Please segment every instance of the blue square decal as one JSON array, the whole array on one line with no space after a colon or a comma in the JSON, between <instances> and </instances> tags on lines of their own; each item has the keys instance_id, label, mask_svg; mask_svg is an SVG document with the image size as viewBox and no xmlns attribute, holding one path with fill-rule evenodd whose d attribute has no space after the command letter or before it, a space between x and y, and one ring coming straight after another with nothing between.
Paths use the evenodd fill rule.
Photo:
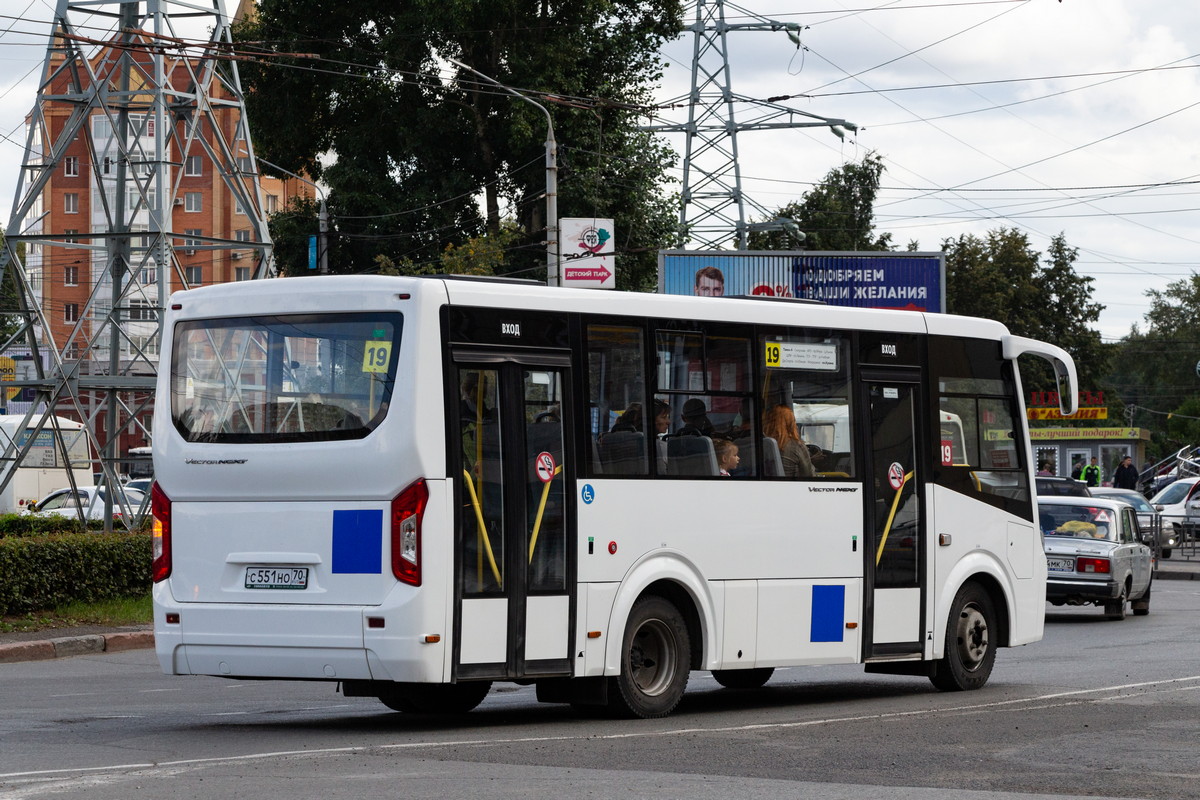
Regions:
<instances>
[{"instance_id":1,"label":"blue square decal","mask_svg":"<svg viewBox=\"0 0 1200 800\"><path fill-rule=\"evenodd\" d=\"M332 572L336 574L381 574L382 568L383 510L334 510L333 515L332 548Z\"/></svg>"},{"instance_id":2,"label":"blue square decal","mask_svg":"<svg viewBox=\"0 0 1200 800\"><path fill-rule=\"evenodd\" d=\"M812 610L810 642L842 642L844 633L845 593L845 585L814 585L812 589Z\"/></svg>"}]
</instances>

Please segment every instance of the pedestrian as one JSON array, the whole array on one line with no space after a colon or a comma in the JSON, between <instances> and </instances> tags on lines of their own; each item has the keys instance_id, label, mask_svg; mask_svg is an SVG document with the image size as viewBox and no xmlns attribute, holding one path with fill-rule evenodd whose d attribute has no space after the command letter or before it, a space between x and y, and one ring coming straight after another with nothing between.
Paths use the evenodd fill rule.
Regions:
<instances>
[{"instance_id":1,"label":"pedestrian","mask_svg":"<svg viewBox=\"0 0 1200 800\"><path fill-rule=\"evenodd\" d=\"M1036 474L1038 477L1049 477L1054 475L1053 470L1052 472L1050 462L1044 460L1039 463L1039 469Z\"/></svg>"},{"instance_id":2,"label":"pedestrian","mask_svg":"<svg viewBox=\"0 0 1200 800\"><path fill-rule=\"evenodd\" d=\"M1098 458L1094 456L1090 459L1090 463L1081 470L1081 479L1085 482L1088 487L1096 487L1100 486L1102 474L1099 466L1097 462Z\"/></svg>"},{"instance_id":3,"label":"pedestrian","mask_svg":"<svg viewBox=\"0 0 1200 800\"><path fill-rule=\"evenodd\" d=\"M1082 458L1074 460L1071 474L1071 478L1075 480L1081 480L1082 471L1085 465Z\"/></svg>"},{"instance_id":4,"label":"pedestrian","mask_svg":"<svg viewBox=\"0 0 1200 800\"><path fill-rule=\"evenodd\" d=\"M1138 484L1139 472L1132 464L1132 458L1129 456L1125 456L1120 463L1113 475L1113 486L1117 488L1128 489L1136 489Z\"/></svg>"}]
</instances>

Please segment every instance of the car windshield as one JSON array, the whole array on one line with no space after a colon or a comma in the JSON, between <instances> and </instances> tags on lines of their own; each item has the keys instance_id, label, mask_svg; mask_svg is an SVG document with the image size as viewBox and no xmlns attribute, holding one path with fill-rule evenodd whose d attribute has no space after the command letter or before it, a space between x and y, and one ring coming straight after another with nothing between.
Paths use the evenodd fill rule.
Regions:
<instances>
[{"instance_id":1,"label":"car windshield","mask_svg":"<svg viewBox=\"0 0 1200 800\"><path fill-rule=\"evenodd\" d=\"M1117 524L1115 512L1105 508L1082 506L1039 503L1040 524L1045 534L1053 536L1115 541Z\"/></svg>"},{"instance_id":2,"label":"car windshield","mask_svg":"<svg viewBox=\"0 0 1200 800\"><path fill-rule=\"evenodd\" d=\"M1115 496L1121 500L1130 504L1140 513L1153 513L1154 509L1144 497L1134 492L1122 493Z\"/></svg>"},{"instance_id":3,"label":"car windshield","mask_svg":"<svg viewBox=\"0 0 1200 800\"><path fill-rule=\"evenodd\" d=\"M1151 503L1162 505L1172 505L1183 501L1194 484L1194 481L1182 481L1173 483L1167 487L1154 498L1152 499Z\"/></svg>"}]
</instances>

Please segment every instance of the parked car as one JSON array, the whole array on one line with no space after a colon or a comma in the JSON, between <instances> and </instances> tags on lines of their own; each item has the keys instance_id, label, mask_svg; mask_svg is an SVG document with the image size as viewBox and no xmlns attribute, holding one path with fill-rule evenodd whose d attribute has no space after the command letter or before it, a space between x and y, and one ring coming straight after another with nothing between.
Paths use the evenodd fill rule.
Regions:
<instances>
[{"instance_id":1,"label":"parked car","mask_svg":"<svg viewBox=\"0 0 1200 800\"><path fill-rule=\"evenodd\" d=\"M63 488L51 492L38 502L28 506L25 513L37 516L51 516L55 515L78 518L78 509L71 488ZM85 486L77 486L75 492L79 497L79 503L84 513L84 518L90 520L103 520L107 487ZM132 513L139 509L145 496L142 491L121 487L122 495L114 495L113 514L115 520L124 516L120 498L124 497L124 503Z\"/></svg>"},{"instance_id":2,"label":"parked car","mask_svg":"<svg viewBox=\"0 0 1200 800\"><path fill-rule=\"evenodd\" d=\"M1180 546L1187 540L1189 532L1194 530L1188 519L1188 503L1192 500L1200 499L1200 477L1193 476L1176 480L1167 485L1148 501L1161 516L1164 531L1170 529L1175 539L1175 545Z\"/></svg>"},{"instance_id":3,"label":"parked car","mask_svg":"<svg viewBox=\"0 0 1200 800\"><path fill-rule=\"evenodd\" d=\"M139 491L143 493L149 493L154 479L152 478L139 478L130 480L125 484L125 488Z\"/></svg>"},{"instance_id":4,"label":"parked car","mask_svg":"<svg viewBox=\"0 0 1200 800\"><path fill-rule=\"evenodd\" d=\"M1089 487L1082 481L1064 477L1037 476L1035 480L1036 493L1040 496L1076 496L1085 497L1090 496Z\"/></svg>"},{"instance_id":5,"label":"parked car","mask_svg":"<svg viewBox=\"0 0 1200 800\"><path fill-rule=\"evenodd\" d=\"M1156 532L1160 538L1161 554L1163 558L1170 558L1172 550L1178 542L1175 526L1169 525L1162 529L1158 512L1141 493L1135 490L1106 487L1092 487L1090 491L1092 496L1108 499L1118 499L1132 505L1136 510L1143 541L1153 545Z\"/></svg>"},{"instance_id":6,"label":"parked car","mask_svg":"<svg viewBox=\"0 0 1200 800\"><path fill-rule=\"evenodd\" d=\"M1062 497L1039 502L1038 506L1047 562L1047 600L1055 605L1100 605L1109 619L1125 619L1127 604L1139 616L1149 614L1153 563L1153 550L1140 540L1136 512L1132 506L1122 501L1097 498Z\"/></svg>"}]
</instances>

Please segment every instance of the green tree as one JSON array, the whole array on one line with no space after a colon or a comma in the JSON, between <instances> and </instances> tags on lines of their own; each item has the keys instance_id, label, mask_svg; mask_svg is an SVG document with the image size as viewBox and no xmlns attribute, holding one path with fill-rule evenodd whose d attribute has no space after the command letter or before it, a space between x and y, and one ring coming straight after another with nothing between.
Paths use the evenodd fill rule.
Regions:
<instances>
[{"instance_id":1,"label":"green tree","mask_svg":"<svg viewBox=\"0 0 1200 800\"><path fill-rule=\"evenodd\" d=\"M445 59L454 58L508 86L517 87L550 110L559 147L559 215L615 218L618 280L623 289L653 286L657 248L674 244L677 226L672 204L663 191L671 153L661 141L637 129L636 107L648 104L663 67L657 50L682 29L680 0L582 0L553 4L540 0L351 0L332 4L319 0L260 0L257 18L238 30L241 41L277 54L311 53L317 58L265 57L243 67L248 112L258 151L268 160L324 181L330 188L329 207L335 228L330 261L333 271L361 271L382 254L397 265L438 263L447 245L460 245L473 236L498 234L504 216L515 217L521 236L510 245L503 269L531 277L544 275L546 118L536 107L466 72L450 68Z\"/></svg>"},{"instance_id":2,"label":"green tree","mask_svg":"<svg viewBox=\"0 0 1200 800\"><path fill-rule=\"evenodd\" d=\"M809 250L856 251L886 251L892 249L890 233L876 235L874 228L874 203L885 167L881 155L871 151L858 163L849 163L833 169L811 190L805 193L800 200L788 204L779 209L775 216L793 219L805 236L803 248ZM751 232L748 246L753 250L795 250L800 246L795 239L782 231Z\"/></svg>"},{"instance_id":3,"label":"green tree","mask_svg":"<svg viewBox=\"0 0 1200 800\"><path fill-rule=\"evenodd\" d=\"M1057 344L1067 350L1076 361L1081 387L1098 389L1107 371L1109 354L1092 325L1097 322L1103 306L1092 301L1093 278L1076 273L1077 248L1069 247L1062 233L1052 239L1044 257L1030 245L1027 235L1019 230L1002 228L991 231L983 238L968 234L942 242L946 258L947 307L950 313L990 318L1004 323L1012 333ZM1022 361L1022 369L1027 371L1027 389L1055 389L1048 370L1042 368L1039 360Z\"/></svg>"},{"instance_id":4,"label":"green tree","mask_svg":"<svg viewBox=\"0 0 1200 800\"><path fill-rule=\"evenodd\" d=\"M1172 412L1186 416L1196 414L1190 401L1200 392L1200 377L1197 373L1197 363L1200 358L1200 273L1170 283L1164 290L1149 289L1145 294L1150 300L1150 308L1144 316L1144 325L1135 325L1116 348L1112 381L1123 402L1143 410L1134 422L1159 430L1165 413ZM1161 447L1172 451L1185 444L1200 444L1200 438L1189 440L1193 432L1186 424L1177 424L1172 420L1167 432L1168 440L1156 441Z\"/></svg>"}]
</instances>

